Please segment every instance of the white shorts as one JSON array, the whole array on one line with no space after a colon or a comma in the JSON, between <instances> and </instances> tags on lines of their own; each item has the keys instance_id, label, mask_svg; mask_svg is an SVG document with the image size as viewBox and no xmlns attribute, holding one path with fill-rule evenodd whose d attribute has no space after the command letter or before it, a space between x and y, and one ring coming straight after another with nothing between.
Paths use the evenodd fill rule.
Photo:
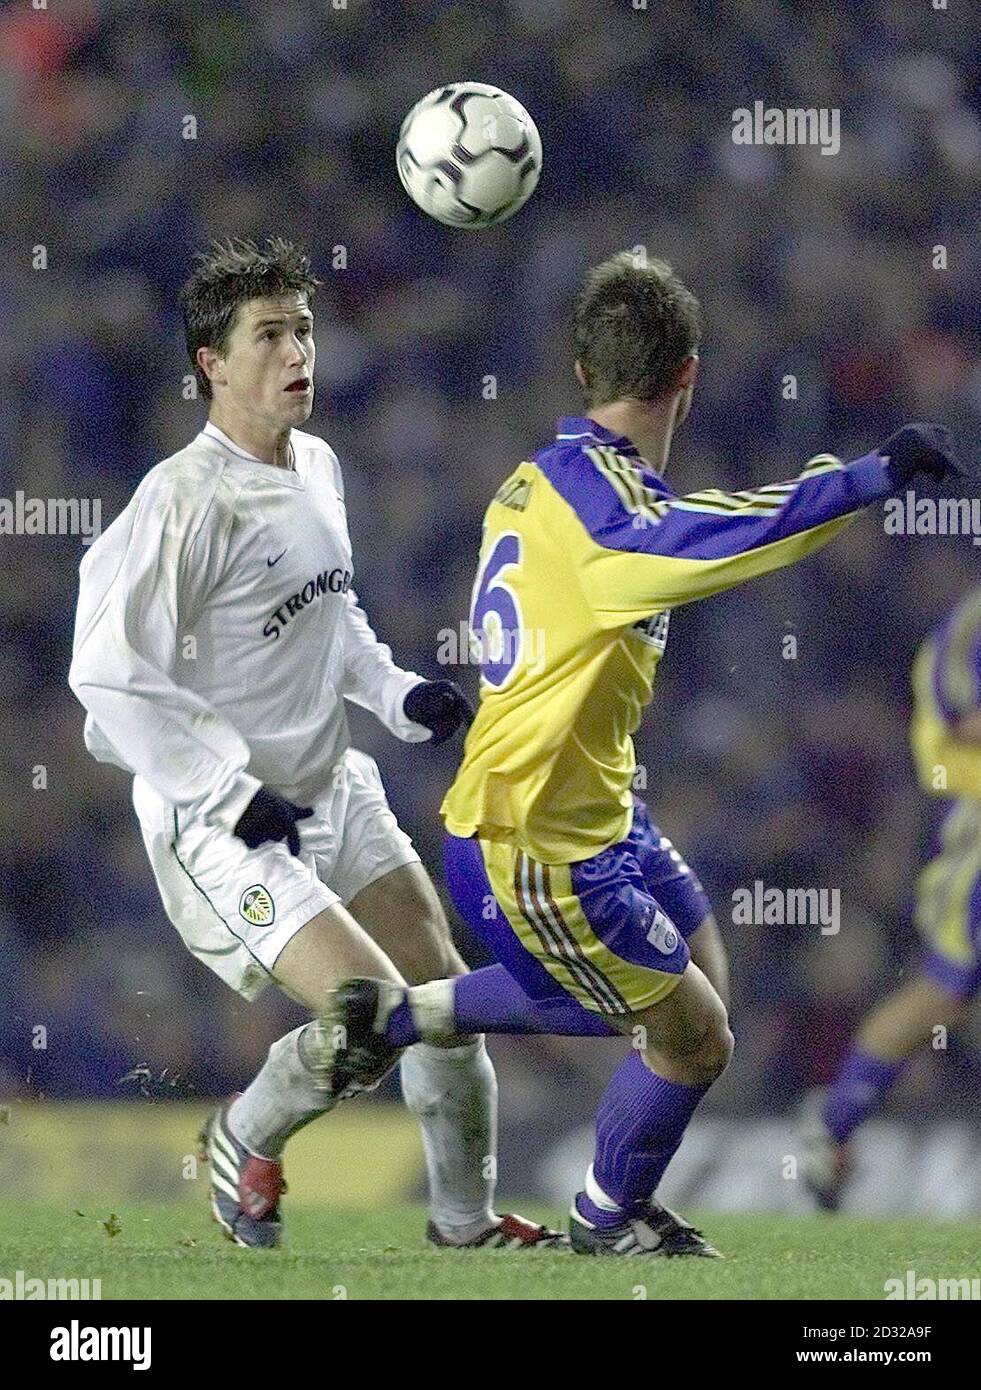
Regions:
<instances>
[{"instance_id":1,"label":"white shorts","mask_svg":"<svg viewBox=\"0 0 981 1390\"><path fill-rule=\"evenodd\" d=\"M314 916L336 902L349 903L364 887L400 866L420 861L408 835L401 830L388 804L375 760L357 750L349 748L334 769L329 787L313 801L314 816L297 823L301 845L300 858L290 854L284 842L267 842L254 851L229 832L186 818L139 777L134 780L133 799L150 861L167 915L192 953L244 997L253 1001L271 981L274 963L291 937Z\"/></svg>"}]
</instances>

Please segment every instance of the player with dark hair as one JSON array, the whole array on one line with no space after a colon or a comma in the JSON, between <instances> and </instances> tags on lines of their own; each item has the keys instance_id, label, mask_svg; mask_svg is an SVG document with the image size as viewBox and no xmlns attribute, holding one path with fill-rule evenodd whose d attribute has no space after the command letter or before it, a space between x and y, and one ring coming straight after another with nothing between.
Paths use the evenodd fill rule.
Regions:
<instances>
[{"instance_id":1,"label":"player with dark hair","mask_svg":"<svg viewBox=\"0 0 981 1390\"><path fill-rule=\"evenodd\" d=\"M349 981L338 991L327 1020L344 1029L331 1072L336 1085L378 1065L392 1048L461 1031L621 1032L635 1043L600 1101L595 1159L572 1206L571 1237L575 1251L608 1255L716 1254L703 1237L657 1202L655 1190L701 1098L727 1065L733 1043L727 1020L725 956L709 904L696 877L632 793L633 741L667 640L670 611L802 559L838 534L866 506L905 486L916 471L943 477L956 471L946 431L934 426L908 425L879 448L848 464L819 454L793 479L733 493L710 488L680 496L665 480L672 440L692 407L701 332L699 304L664 261L641 264L625 252L591 271L575 311L576 373L585 397L585 415L561 419L555 441L515 469L498 490L486 515L469 623L482 658L482 698L460 769L443 803L448 881L458 908L503 966L413 988L365 979Z\"/></svg>"},{"instance_id":2,"label":"player with dark hair","mask_svg":"<svg viewBox=\"0 0 981 1390\"><path fill-rule=\"evenodd\" d=\"M941 1027L950 1031L962 1026L981 987L981 587L966 596L921 648L913 668L914 715L911 727L911 743L920 784L931 795L946 800L936 850L918 877L914 920L925 946L919 965L902 985L874 1007L863 1021L831 1086L808 1094L801 1115L801 1175L821 1208L834 1211L841 1203L852 1168L851 1138L860 1126L882 1104L912 1056Z\"/></svg>"},{"instance_id":3,"label":"player with dark hair","mask_svg":"<svg viewBox=\"0 0 981 1390\"><path fill-rule=\"evenodd\" d=\"M372 630L352 588L354 567L338 459L325 441L300 429L313 410L315 357L311 301L319 283L302 251L278 237L261 248L246 240L214 243L180 294L188 349L210 416L193 442L149 471L126 508L83 560L70 684L87 710L85 742L94 755L134 773L133 800L165 910L192 952L249 1001L272 982L317 1015L336 982L353 973L372 974L399 985L464 972L433 885L388 806L375 761L351 747L344 701L362 704L401 740L442 742L473 715L457 686L400 669ZM467 1034L446 1047L413 1047L402 1060L403 1095L422 1126L432 1197L429 1237L436 1245L529 1247L559 1239L541 1226L492 1212L497 1083L482 1038ZM326 1089L322 1032L314 1020L274 1043L259 1076L215 1115L202 1138L211 1167L213 1213L240 1245L271 1246L280 1243L281 1152L289 1137L339 1099Z\"/></svg>"}]
</instances>

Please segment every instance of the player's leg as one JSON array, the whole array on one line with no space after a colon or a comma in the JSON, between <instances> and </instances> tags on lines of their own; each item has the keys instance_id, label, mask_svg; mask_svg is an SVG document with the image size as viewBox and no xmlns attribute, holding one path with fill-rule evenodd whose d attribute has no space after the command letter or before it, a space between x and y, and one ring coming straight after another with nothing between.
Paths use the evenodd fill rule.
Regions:
<instances>
[{"instance_id":1,"label":"player's leg","mask_svg":"<svg viewBox=\"0 0 981 1390\"><path fill-rule=\"evenodd\" d=\"M405 1048L424 1038L443 1041L480 1032L531 1034L548 1033L575 1036L615 1036L617 1032L600 1017L587 1011L558 984L516 938L489 884L478 840L445 837L444 860L448 888L456 910L487 950L502 963L467 973L447 969L444 981L430 974L430 984L409 994L393 991L386 996L371 985L364 986L365 1010L374 1025L380 1014L384 1015L382 1034L392 1048Z\"/></svg>"},{"instance_id":2,"label":"player's leg","mask_svg":"<svg viewBox=\"0 0 981 1390\"><path fill-rule=\"evenodd\" d=\"M455 908L477 938L500 964L407 991L363 986L363 1011L375 1029L380 1018L382 1034L392 1048L406 1047L424 1038L431 1040L472 1032L616 1037L617 1030L602 1014L585 1007L542 963L513 929L509 914L517 911L516 902L501 904L490 884L479 840L446 835L444 842L445 879ZM725 952L707 900L699 883L678 857L667 841L657 857L657 871L673 907L672 919L683 936L693 943L692 958L724 990L727 984ZM652 863L645 863L645 880L652 877ZM661 841L660 833L652 828L654 841ZM627 848L636 848L634 835Z\"/></svg>"},{"instance_id":3,"label":"player's leg","mask_svg":"<svg viewBox=\"0 0 981 1390\"><path fill-rule=\"evenodd\" d=\"M508 1213L500 1217L493 1211L497 1137L497 1079L481 1033L457 1034L434 1043L419 1041L404 1052L401 1064L402 1091L407 1106L421 1125L430 1189L429 1239L439 1245L506 1245L517 1249L558 1241L558 1234ZM467 968L454 946L444 910L428 874L388 806L374 761L352 749L346 757L350 773L341 844L331 880L362 927L411 984L464 976ZM373 973L358 968L347 975L364 976Z\"/></svg>"},{"instance_id":4,"label":"player's leg","mask_svg":"<svg viewBox=\"0 0 981 1390\"><path fill-rule=\"evenodd\" d=\"M400 1066L404 1103L420 1122L430 1184L430 1233L454 1243L465 1243L497 1226L493 1211L494 1182L492 1156L496 1154L497 1080L482 1036L470 1036L442 1046L419 1041L405 1052ZM411 985L465 973L465 965L453 945L441 903L425 869L418 861L401 865L364 887L351 900L351 908L377 943L390 953Z\"/></svg>"},{"instance_id":5,"label":"player's leg","mask_svg":"<svg viewBox=\"0 0 981 1390\"><path fill-rule=\"evenodd\" d=\"M243 1092L219 1108L201 1136L204 1155L210 1160L214 1214L230 1237L246 1246L278 1245L282 1227L278 1203L283 1188L282 1153L289 1138L336 1103L326 1083L321 1025L313 1020L272 1043L261 1070ZM317 1013L337 981L336 971L367 967L394 981L401 979L391 964L339 903L333 903L297 929L271 963L270 977L293 998Z\"/></svg>"},{"instance_id":6,"label":"player's leg","mask_svg":"<svg viewBox=\"0 0 981 1390\"><path fill-rule=\"evenodd\" d=\"M840 1204L851 1169L850 1140L858 1128L883 1102L914 1052L934 1035L935 1028L957 1029L971 1001L981 989L981 820L975 807L959 802L943 826L941 852L924 867L917 884L915 921L927 947L916 975L874 1007L861 1024L831 1087L810 1093L802 1104L799 1122L802 1176L819 1205L834 1211Z\"/></svg>"},{"instance_id":7,"label":"player's leg","mask_svg":"<svg viewBox=\"0 0 981 1390\"><path fill-rule=\"evenodd\" d=\"M652 820L645 804L635 796L633 818L628 842L641 870L648 890L679 929L688 943L692 961L702 970L727 1008L729 1004L729 974L727 953L707 895L697 875L669 839Z\"/></svg>"},{"instance_id":8,"label":"player's leg","mask_svg":"<svg viewBox=\"0 0 981 1390\"><path fill-rule=\"evenodd\" d=\"M178 818L155 794L138 781L134 797L150 859L168 913L194 954L249 1000L273 982L317 1015L339 980L356 971L401 983L398 971L315 872L316 857L337 840L328 816L332 795L317 800L315 816L301 825L302 857L291 856L285 845L271 842L251 851L235 837L209 826ZM313 1020L274 1042L258 1075L242 1093L220 1107L201 1139L211 1163L213 1209L227 1232L242 1244L267 1245L279 1243L278 1195L282 1188L281 1152L289 1136L334 1105L323 1069L324 1052L320 1025Z\"/></svg>"},{"instance_id":9,"label":"player's leg","mask_svg":"<svg viewBox=\"0 0 981 1390\"><path fill-rule=\"evenodd\" d=\"M971 1000L981 986L981 969L976 965L958 981L932 979L926 964L913 978L878 1003L863 1020L831 1085L808 1093L801 1105L798 1122L802 1176L813 1197L826 1211L838 1209L853 1167L850 1145L854 1133L884 1102L916 1050L935 1035L937 1027L953 1032L962 1025Z\"/></svg>"},{"instance_id":10,"label":"player's leg","mask_svg":"<svg viewBox=\"0 0 981 1390\"><path fill-rule=\"evenodd\" d=\"M862 1022L830 1087L810 1091L801 1104L798 1117L801 1171L806 1186L819 1205L830 1212L839 1208L853 1167L850 1142L856 1131L883 1103L914 1053L940 1027L953 1031L963 1022L968 1002L924 974L920 973L878 1003Z\"/></svg>"},{"instance_id":11,"label":"player's leg","mask_svg":"<svg viewBox=\"0 0 981 1390\"><path fill-rule=\"evenodd\" d=\"M320 1024L314 1020L274 1042L259 1074L229 1108L229 1123L251 1152L278 1159L288 1138L333 1104L323 1069L324 1052ZM319 1017L336 987L352 970L369 970L380 979L399 984L403 983L398 971L347 909L335 901L297 929L278 953L271 967L272 980L290 997Z\"/></svg>"},{"instance_id":12,"label":"player's leg","mask_svg":"<svg viewBox=\"0 0 981 1390\"><path fill-rule=\"evenodd\" d=\"M500 962L414 996L416 1009L426 1008L431 1016L452 1013L452 1028L460 1032L478 1031L525 1034L546 1033L570 1036L612 1036L617 1031L600 1015L589 1011L567 992L521 944L491 890L478 841L446 835L444 845L446 880L455 908L477 938ZM642 802L638 801L629 841L649 889L688 941L692 959L702 970L728 1006L728 964L724 944L706 895L696 875L651 821ZM407 1046L420 1036L407 998L390 1011L385 1035L394 1046Z\"/></svg>"},{"instance_id":13,"label":"player's leg","mask_svg":"<svg viewBox=\"0 0 981 1390\"><path fill-rule=\"evenodd\" d=\"M405 981L375 933L396 944L400 932L411 945L399 953L411 972L451 963L451 948L437 897L423 872L409 840L399 829L386 803L377 774L367 777L363 755L350 753L328 792L316 802L316 817L301 826L301 844L312 864L306 871L333 902L282 943L270 972L278 986L320 1018L339 983L352 975L366 975L400 986ZM326 1108L330 1094L319 1066L322 1055L322 1035L316 1022L296 1031L297 1044L290 1046L291 1035L273 1046L265 1068L232 1108L231 1117L250 1146L265 1145L263 1152L280 1150L287 1136ZM313 1058L312 1085L284 1088L284 1064L299 1084L299 1067ZM385 932L378 931L384 902L389 904ZM372 1072L378 1076L394 1058L386 1056ZM382 882L398 875L386 894ZM278 1109L285 1124L272 1127ZM289 1105L294 1092L299 1106Z\"/></svg>"},{"instance_id":14,"label":"player's leg","mask_svg":"<svg viewBox=\"0 0 981 1390\"><path fill-rule=\"evenodd\" d=\"M466 973L467 968L454 945L444 909L432 881L421 862L417 858L390 870L361 888L348 902L349 910L379 948L394 964L403 978L411 985Z\"/></svg>"},{"instance_id":15,"label":"player's leg","mask_svg":"<svg viewBox=\"0 0 981 1390\"><path fill-rule=\"evenodd\" d=\"M610 1252L621 1237L635 1244L634 1224L642 1207L650 1228L644 1238L663 1253L712 1253L696 1233L652 1202L654 1185L671 1157L697 1104L728 1058L731 1042L724 1005L702 972L690 963L690 952L681 933L647 891L640 869L628 848L618 845L586 862L569 866L542 865L509 846L484 843L481 850L500 916L487 914L500 927L499 953L537 1004L559 989L618 1031L641 1030L631 1038L639 1043L616 1072L601 1111L600 1137L619 1136L612 1148L604 1147L601 1168L614 1192L584 1194L600 1211L585 1205L575 1218L583 1228L601 1233L581 1246ZM453 1027L456 1017L443 985L432 984L408 990L408 1010L424 1037ZM521 949L508 944L503 923ZM627 1163L621 1176L619 1156Z\"/></svg>"},{"instance_id":16,"label":"player's leg","mask_svg":"<svg viewBox=\"0 0 981 1390\"><path fill-rule=\"evenodd\" d=\"M713 913L709 912L692 934L687 938L692 960L704 973L728 1010L730 1001L729 970L727 951L717 923Z\"/></svg>"},{"instance_id":17,"label":"player's leg","mask_svg":"<svg viewBox=\"0 0 981 1390\"><path fill-rule=\"evenodd\" d=\"M968 1001L924 973L916 976L886 998L869 1013L856 1033L855 1044L857 1048L889 1065L902 1064L921 1044L933 1037L938 1026L950 1032L958 1029L964 1021L968 1008Z\"/></svg>"},{"instance_id":18,"label":"player's leg","mask_svg":"<svg viewBox=\"0 0 981 1390\"><path fill-rule=\"evenodd\" d=\"M518 941L489 883L478 840L446 836L444 842L444 864L447 885L453 904L476 938L501 963L463 974L415 994L415 1008L425 1008L433 1033L437 1019L447 1035L485 1032L615 1036L615 1032L599 1016L588 1012L562 988ZM390 1009L385 1034L392 1046L407 1046L421 1036L408 998L401 999Z\"/></svg>"},{"instance_id":19,"label":"player's leg","mask_svg":"<svg viewBox=\"0 0 981 1390\"><path fill-rule=\"evenodd\" d=\"M364 926L345 906L337 901L301 927L289 940L276 958L272 971L273 980L291 997L315 1014L322 1014L338 983L353 973L370 973L377 978L400 984L405 983L397 968Z\"/></svg>"},{"instance_id":20,"label":"player's leg","mask_svg":"<svg viewBox=\"0 0 981 1390\"><path fill-rule=\"evenodd\" d=\"M629 842L570 866L546 866L507 846L488 844L482 846L490 883L516 935L548 972L588 1009L629 1036L634 1045L616 1071L601 1101L594 1168L601 1170L577 1199L572 1224L573 1247L584 1252L612 1254L643 1250L662 1253L715 1254L702 1238L656 1202L654 1191L702 1097L727 1064L732 1045L724 1004L702 972L692 964L683 932L651 895Z\"/></svg>"},{"instance_id":21,"label":"player's leg","mask_svg":"<svg viewBox=\"0 0 981 1390\"><path fill-rule=\"evenodd\" d=\"M723 1001L701 970L690 962L675 989L663 1000L617 1024L635 1045L618 1067L601 1100L596 1121L596 1149L582 1189L574 1199L571 1225L573 1249L586 1254L691 1254L711 1257L717 1253L699 1234L656 1201L655 1193L700 1101L728 1063L733 1045Z\"/></svg>"}]
</instances>

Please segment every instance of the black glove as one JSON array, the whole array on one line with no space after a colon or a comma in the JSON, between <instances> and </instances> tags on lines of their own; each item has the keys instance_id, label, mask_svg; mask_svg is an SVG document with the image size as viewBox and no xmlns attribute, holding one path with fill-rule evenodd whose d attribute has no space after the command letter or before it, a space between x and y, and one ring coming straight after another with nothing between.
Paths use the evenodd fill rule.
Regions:
<instances>
[{"instance_id":1,"label":"black glove","mask_svg":"<svg viewBox=\"0 0 981 1390\"><path fill-rule=\"evenodd\" d=\"M450 737L462 724L469 727L474 717L474 711L460 688L454 682L447 680L423 682L413 687L405 697L403 708L407 718L432 730L432 743L437 746Z\"/></svg>"},{"instance_id":2,"label":"black glove","mask_svg":"<svg viewBox=\"0 0 981 1390\"><path fill-rule=\"evenodd\" d=\"M290 854L299 855L300 849L299 835L294 822L313 816L313 808L301 808L278 794L264 787L260 787L246 808L232 832L245 843L249 849L253 850L266 841L282 841L285 837Z\"/></svg>"},{"instance_id":3,"label":"black glove","mask_svg":"<svg viewBox=\"0 0 981 1390\"><path fill-rule=\"evenodd\" d=\"M962 470L954 454L951 436L946 427L920 422L905 425L885 441L876 452L889 458L886 471L894 488L904 487L917 473L924 473L939 480L962 476Z\"/></svg>"}]
</instances>

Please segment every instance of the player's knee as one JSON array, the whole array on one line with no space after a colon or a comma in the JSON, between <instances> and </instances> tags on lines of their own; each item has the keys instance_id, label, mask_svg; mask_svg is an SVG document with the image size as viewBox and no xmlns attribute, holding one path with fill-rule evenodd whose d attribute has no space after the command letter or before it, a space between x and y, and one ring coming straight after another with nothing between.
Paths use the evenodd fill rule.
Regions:
<instances>
[{"instance_id":1,"label":"player's knee","mask_svg":"<svg viewBox=\"0 0 981 1390\"><path fill-rule=\"evenodd\" d=\"M734 1050L734 1038L727 1021L723 1021L721 1028L714 1030L705 1043L701 1055L701 1061L709 1074L707 1078L713 1080L720 1076L727 1068Z\"/></svg>"},{"instance_id":2,"label":"player's knee","mask_svg":"<svg viewBox=\"0 0 981 1390\"><path fill-rule=\"evenodd\" d=\"M714 1081L724 1072L731 1058L734 1043L733 1035L724 1021L720 1027L714 1027L706 1031L683 1057L677 1059L699 1084Z\"/></svg>"},{"instance_id":3,"label":"player's knee","mask_svg":"<svg viewBox=\"0 0 981 1390\"><path fill-rule=\"evenodd\" d=\"M720 1010L700 1029L661 1047L656 1054L647 1057L648 1064L657 1072L669 1071L670 1078L685 1084L706 1084L714 1081L724 1072L731 1058L734 1046L734 1039L724 1010Z\"/></svg>"}]
</instances>

